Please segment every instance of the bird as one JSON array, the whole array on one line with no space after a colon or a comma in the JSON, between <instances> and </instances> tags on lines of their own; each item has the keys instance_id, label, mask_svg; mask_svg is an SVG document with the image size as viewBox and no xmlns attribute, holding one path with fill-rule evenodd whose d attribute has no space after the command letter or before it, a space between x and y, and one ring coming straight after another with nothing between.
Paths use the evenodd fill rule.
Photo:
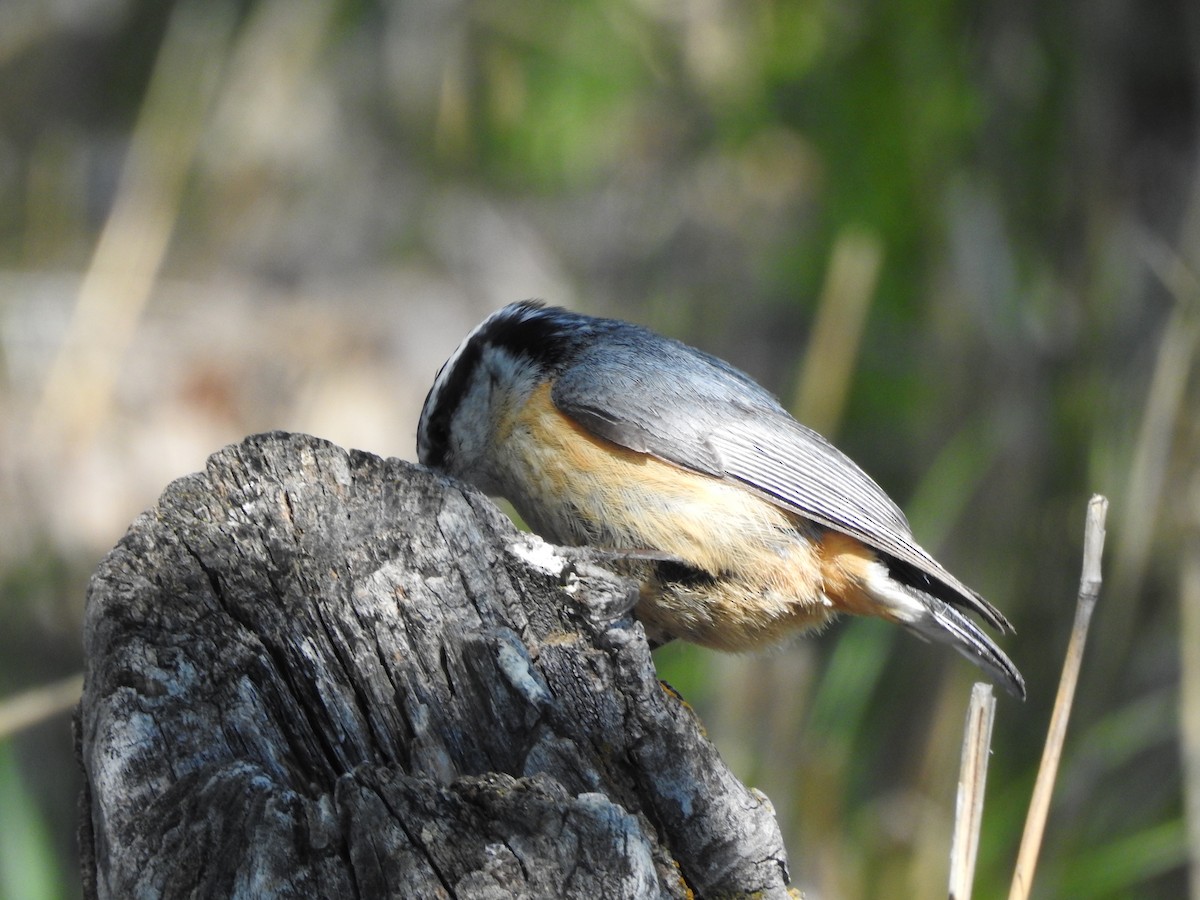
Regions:
<instances>
[{"instance_id":1,"label":"bird","mask_svg":"<svg viewBox=\"0 0 1200 900\"><path fill-rule=\"evenodd\" d=\"M887 619L930 641L945 643L977 665L1011 695L1023 699L1027 691L1019 670L967 612L1002 633L1013 631L1005 616L979 593L963 584L918 544L902 511L862 469L821 435L794 419L772 394L734 366L696 348L621 319L594 317L529 299L505 305L472 329L438 371L424 403L416 433L419 462L508 501L534 532L554 544L600 548L638 561L639 588L634 613L654 646L677 639L728 652L777 646L846 614Z\"/></svg>"}]
</instances>

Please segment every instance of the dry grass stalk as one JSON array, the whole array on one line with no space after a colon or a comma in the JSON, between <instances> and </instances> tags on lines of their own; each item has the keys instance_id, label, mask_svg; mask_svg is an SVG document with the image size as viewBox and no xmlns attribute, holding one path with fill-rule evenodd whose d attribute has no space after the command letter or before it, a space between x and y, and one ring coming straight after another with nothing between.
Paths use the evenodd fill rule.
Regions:
<instances>
[{"instance_id":1,"label":"dry grass stalk","mask_svg":"<svg viewBox=\"0 0 1200 900\"><path fill-rule=\"evenodd\" d=\"M827 436L837 431L848 394L868 309L874 296L883 259L883 245L876 235L867 231L852 228L843 230L836 239L822 291L792 409L802 421Z\"/></svg>"},{"instance_id":2,"label":"dry grass stalk","mask_svg":"<svg viewBox=\"0 0 1200 900\"><path fill-rule=\"evenodd\" d=\"M1188 836L1187 849L1189 860L1189 897L1193 900L1200 900L1200 517L1187 522L1188 536L1180 564L1180 678L1179 701L1180 740L1185 818ZM1193 485L1190 510L1200 509L1200 476Z\"/></svg>"},{"instance_id":3,"label":"dry grass stalk","mask_svg":"<svg viewBox=\"0 0 1200 900\"><path fill-rule=\"evenodd\" d=\"M949 894L950 900L970 900L977 855L985 793L988 762L995 709L995 698L990 685L976 682L972 690L966 721L956 805L955 829L952 843Z\"/></svg>"},{"instance_id":4,"label":"dry grass stalk","mask_svg":"<svg viewBox=\"0 0 1200 900\"><path fill-rule=\"evenodd\" d=\"M234 16L225 4L191 4L178 5L172 16L132 135L113 205L82 282L70 326L51 369L34 420L35 446L60 429L85 444L106 417L124 358L158 276L180 210L185 184L226 50Z\"/></svg>"},{"instance_id":5,"label":"dry grass stalk","mask_svg":"<svg viewBox=\"0 0 1200 900\"><path fill-rule=\"evenodd\" d=\"M1075 617L1045 746L1028 813L1008 900L1026 900L1031 889L1072 705L1091 616L1098 598L1101 582L1101 565L1108 500L1100 495L1094 495L1089 502L1085 528L1082 572Z\"/></svg>"}]
</instances>

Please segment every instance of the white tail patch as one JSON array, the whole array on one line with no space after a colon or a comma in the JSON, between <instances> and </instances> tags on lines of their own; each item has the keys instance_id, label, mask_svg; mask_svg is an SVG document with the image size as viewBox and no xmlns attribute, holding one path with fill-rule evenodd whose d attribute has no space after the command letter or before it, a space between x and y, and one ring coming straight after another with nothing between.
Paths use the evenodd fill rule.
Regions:
<instances>
[{"instance_id":1,"label":"white tail patch","mask_svg":"<svg viewBox=\"0 0 1200 900\"><path fill-rule=\"evenodd\" d=\"M874 561L867 566L863 587L870 596L888 610L897 621L909 625L921 622L929 618L930 611L927 605L923 603L906 587L892 578L883 562Z\"/></svg>"}]
</instances>

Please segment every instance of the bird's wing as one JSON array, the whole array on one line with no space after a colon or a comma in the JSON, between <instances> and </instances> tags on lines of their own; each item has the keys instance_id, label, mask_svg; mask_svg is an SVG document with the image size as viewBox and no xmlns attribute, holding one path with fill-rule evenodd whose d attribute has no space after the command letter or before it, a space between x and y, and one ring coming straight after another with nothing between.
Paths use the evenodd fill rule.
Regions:
<instances>
[{"instance_id":1,"label":"bird's wing","mask_svg":"<svg viewBox=\"0 0 1200 900\"><path fill-rule=\"evenodd\" d=\"M1006 630L1009 624L991 604L951 575L914 541L903 513L868 475L822 436L794 420L769 393L743 373L716 358L650 332L639 332L637 341L607 341L584 350L556 379L551 395L557 408L597 436L683 467L747 486L773 503L828 528L842 532L885 554L899 569L900 580L973 610L994 626Z\"/></svg>"}]
</instances>

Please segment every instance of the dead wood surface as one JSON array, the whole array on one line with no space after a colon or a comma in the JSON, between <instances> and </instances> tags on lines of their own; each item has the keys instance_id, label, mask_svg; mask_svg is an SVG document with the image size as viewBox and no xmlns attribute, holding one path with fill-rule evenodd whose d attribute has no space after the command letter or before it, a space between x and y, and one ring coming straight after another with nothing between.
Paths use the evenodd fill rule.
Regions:
<instances>
[{"instance_id":1,"label":"dead wood surface","mask_svg":"<svg viewBox=\"0 0 1200 900\"><path fill-rule=\"evenodd\" d=\"M78 721L79 754L87 779L81 824L85 893L100 897L650 897L786 895L785 851L769 802L731 776L686 705L657 682L643 635L627 614L631 584L515 530L485 497L409 463L345 450L309 436L275 433L251 437L210 457L205 472L177 480L104 559L90 584L85 629L87 676Z\"/></svg>"}]
</instances>

